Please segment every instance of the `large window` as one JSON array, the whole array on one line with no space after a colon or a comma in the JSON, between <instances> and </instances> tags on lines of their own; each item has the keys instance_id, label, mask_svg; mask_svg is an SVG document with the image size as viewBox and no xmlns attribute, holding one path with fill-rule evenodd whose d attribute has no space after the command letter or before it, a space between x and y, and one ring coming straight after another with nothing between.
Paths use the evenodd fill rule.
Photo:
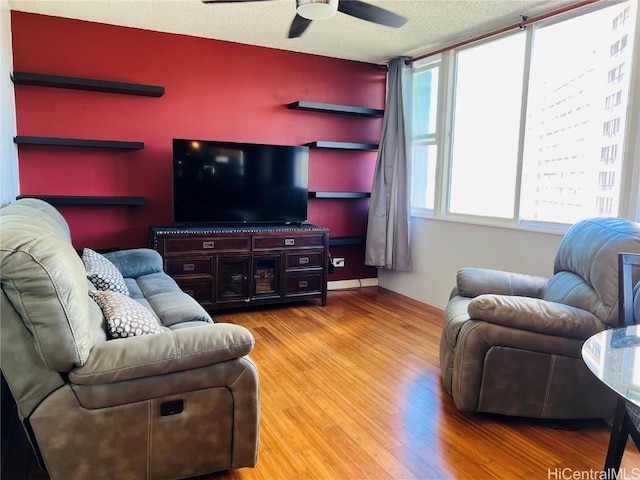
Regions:
<instances>
[{"instance_id":1,"label":"large window","mask_svg":"<svg viewBox=\"0 0 640 480\"><path fill-rule=\"evenodd\" d=\"M413 164L412 169L412 205L429 210L434 210L437 155L438 151L436 135L438 112L438 85L440 70L440 59L436 59L415 73L413 77L413 107L412 136L413 140L412 157Z\"/></svg>"},{"instance_id":2,"label":"large window","mask_svg":"<svg viewBox=\"0 0 640 480\"><path fill-rule=\"evenodd\" d=\"M623 171L632 172L632 158L624 152L629 130L629 104L637 1L629 0L592 9L579 15L573 14L447 53L436 61L415 67L413 81L413 131L412 206L415 214L422 211L443 215L472 216L527 223L570 224L587 217L620 215L620 195L625 191ZM448 109L436 110L438 94ZM440 69L440 61L452 63L450 69Z\"/></svg>"},{"instance_id":3,"label":"large window","mask_svg":"<svg viewBox=\"0 0 640 480\"><path fill-rule=\"evenodd\" d=\"M519 132L524 65L525 33L519 33L463 50L458 53L456 61L454 121L453 125L449 211L453 213L511 218L514 212L517 160L519 145Z\"/></svg>"}]
</instances>

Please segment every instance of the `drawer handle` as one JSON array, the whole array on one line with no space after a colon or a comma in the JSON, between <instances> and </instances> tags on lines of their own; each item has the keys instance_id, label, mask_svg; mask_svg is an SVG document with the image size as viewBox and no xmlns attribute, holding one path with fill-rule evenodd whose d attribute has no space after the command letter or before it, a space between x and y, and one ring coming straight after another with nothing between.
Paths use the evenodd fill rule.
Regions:
<instances>
[{"instance_id":1,"label":"drawer handle","mask_svg":"<svg viewBox=\"0 0 640 480\"><path fill-rule=\"evenodd\" d=\"M184 272L193 271L195 270L195 265L192 263L188 264L183 264L183 270Z\"/></svg>"},{"instance_id":2,"label":"drawer handle","mask_svg":"<svg viewBox=\"0 0 640 480\"><path fill-rule=\"evenodd\" d=\"M294 246L295 244L295 239L291 238L286 238L284 242L285 246Z\"/></svg>"},{"instance_id":3,"label":"drawer handle","mask_svg":"<svg viewBox=\"0 0 640 480\"><path fill-rule=\"evenodd\" d=\"M182 290L186 293L192 297L195 297L195 293L194 290Z\"/></svg>"},{"instance_id":4,"label":"drawer handle","mask_svg":"<svg viewBox=\"0 0 640 480\"><path fill-rule=\"evenodd\" d=\"M300 257L299 260L299 264L309 264L309 257Z\"/></svg>"},{"instance_id":5,"label":"drawer handle","mask_svg":"<svg viewBox=\"0 0 640 480\"><path fill-rule=\"evenodd\" d=\"M298 286L300 287L298 288L303 288L308 287L308 281L299 281Z\"/></svg>"},{"instance_id":6,"label":"drawer handle","mask_svg":"<svg viewBox=\"0 0 640 480\"><path fill-rule=\"evenodd\" d=\"M204 243L203 241L202 248L205 249L213 249L214 247L214 242L212 241L205 241Z\"/></svg>"}]
</instances>

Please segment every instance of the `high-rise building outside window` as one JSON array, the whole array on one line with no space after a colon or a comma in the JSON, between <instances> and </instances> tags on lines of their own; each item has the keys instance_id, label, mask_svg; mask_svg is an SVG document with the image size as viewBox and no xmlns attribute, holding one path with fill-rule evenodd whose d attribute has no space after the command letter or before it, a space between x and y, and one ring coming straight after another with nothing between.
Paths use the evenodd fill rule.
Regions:
<instances>
[{"instance_id":1,"label":"high-rise building outside window","mask_svg":"<svg viewBox=\"0 0 640 480\"><path fill-rule=\"evenodd\" d=\"M520 214L521 219L563 223L572 223L582 218L617 214L620 191L620 181L599 181L599 172L607 179L620 178L622 162L609 156L603 159L601 153L603 147L622 151L625 138L624 131L627 108L628 76L621 78L623 65L631 63L631 49L622 47L633 32L631 22L619 22L612 30L612 19L618 18L628 5L618 4L537 29L534 35L526 124ZM553 170L570 189L558 190L558 182L552 182L543 173ZM609 200L605 209L595 200L601 197ZM546 161L551 158L560 159L551 165Z\"/></svg>"}]
</instances>

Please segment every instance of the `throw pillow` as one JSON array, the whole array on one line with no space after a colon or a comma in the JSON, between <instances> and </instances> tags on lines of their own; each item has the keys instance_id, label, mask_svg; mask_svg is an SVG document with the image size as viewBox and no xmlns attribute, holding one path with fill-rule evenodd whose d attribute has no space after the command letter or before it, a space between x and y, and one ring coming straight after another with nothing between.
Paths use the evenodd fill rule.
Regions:
<instances>
[{"instance_id":1,"label":"throw pillow","mask_svg":"<svg viewBox=\"0 0 640 480\"><path fill-rule=\"evenodd\" d=\"M165 331L156 318L152 313L133 299L123 294L111 291L98 291L88 292L91 297L100 307L105 317L109 333L112 338L125 338L135 336L161 333Z\"/></svg>"},{"instance_id":2,"label":"throw pillow","mask_svg":"<svg viewBox=\"0 0 640 480\"><path fill-rule=\"evenodd\" d=\"M82 259L85 266L87 277L98 290L112 291L128 295L130 295L123 276L114 264L102 255L86 247L83 251Z\"/></svg>"}]
</instances>

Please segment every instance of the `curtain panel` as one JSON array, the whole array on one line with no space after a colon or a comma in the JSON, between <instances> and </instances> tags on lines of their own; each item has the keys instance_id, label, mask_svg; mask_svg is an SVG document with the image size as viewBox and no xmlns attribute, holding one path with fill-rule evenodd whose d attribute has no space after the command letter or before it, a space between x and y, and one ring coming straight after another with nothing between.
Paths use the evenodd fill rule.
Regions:
<instances>
[{"instance_id":1,"label":"curtain panel","mask_svg":"<svg viewBox=\"0 0 640 480\"><path fill-rule=\"evenodd\" d=\"M408 155L409 148L406 113L405 103L410 93L408 78L410 69L406 64L406 57L399 57L392 60L389 65L387 83L387 94L383 124L372 188L366 241L365 258L366 265L400 271L410 271L409 222Z\"/></svg>"}]
</instances>

